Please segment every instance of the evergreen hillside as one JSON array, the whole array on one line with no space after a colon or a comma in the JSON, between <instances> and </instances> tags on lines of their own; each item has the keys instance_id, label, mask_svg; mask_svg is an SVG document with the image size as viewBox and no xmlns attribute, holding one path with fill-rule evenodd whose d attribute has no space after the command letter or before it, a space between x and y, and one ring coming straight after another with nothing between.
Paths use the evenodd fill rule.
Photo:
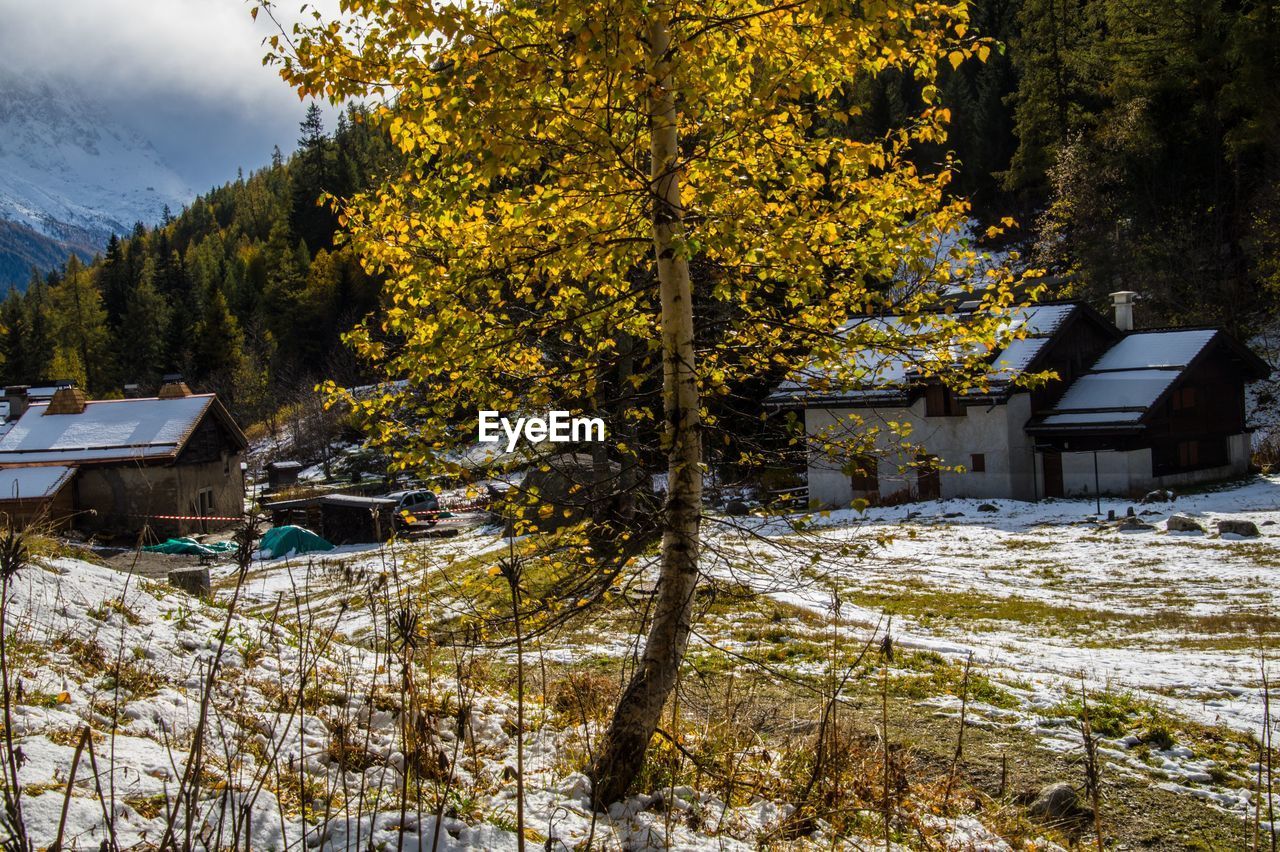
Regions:
<instances>
[{"instance_id":1,"label":"evergreen hillside","mask_svg":"<svg viewBox=\"0 0 1280 852\"><path fill-rule=\"evenodd\" d=\"M380 283L366 275L349 249L335 245L336 215L320 201L326 193L341 196L357 192L394 165L396 157L382 135L372 130L358 108L343 114L333 135L324 133L318 108L311 108L303 125L298 151L286 160L277 152L271 165L197 198L186 210L152 230L138 225L127 239L112 238L103 254L87 265L74 257L47 277L34 274L24 293L12 289L0 308L0 373L6 383L31 383L47 379L72 379L95 395L115 395L131 382L152 390L164 373L180 372L198 389L219 391L243 420L250 423L320 377L352 375L339 335L377 307Z\"/></svg>"}]
</instances>

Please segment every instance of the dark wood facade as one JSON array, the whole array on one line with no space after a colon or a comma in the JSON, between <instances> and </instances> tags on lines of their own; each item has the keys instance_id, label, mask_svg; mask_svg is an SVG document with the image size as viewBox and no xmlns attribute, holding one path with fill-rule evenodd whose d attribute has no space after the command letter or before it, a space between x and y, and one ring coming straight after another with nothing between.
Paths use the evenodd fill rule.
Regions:
<instances>
[{"instance_id":1,"label":"dark wood facade","mask_svg":"<svg viewBox=\"0 0 1280 852\"><path fill-rule=\"evenodd\" d=\"M1079 305L1030 365L1027 372L1031 374L1053 372L1057 377L1031 389L1031 408L1033 413L1038 413L1049 409L1059 400L1073 381L1085 373L1098 358L1123 335L1113 324L1086 305Z\"/></svg>"},{"instance_id":2,"label":"dark wood facade","mask_svg":"<svg viewBox=\"0 0 1280 852\"><path fill-rule=\"evenodd\" d=\"M1223 467L1229 463L1229 438L1247 432L1245 384L1266 377L1271 369L1252 352L1221 331L1185 368L1177 370L1170 384L1140 418L1129 423L1099 423L1096 428L1059 429L1033 424L1029 427L1045 452L1046 491L1050 481L1049 456L1064 452L1151 450L1152 475L1158 477Z\"/></svg>"}]
</instances>

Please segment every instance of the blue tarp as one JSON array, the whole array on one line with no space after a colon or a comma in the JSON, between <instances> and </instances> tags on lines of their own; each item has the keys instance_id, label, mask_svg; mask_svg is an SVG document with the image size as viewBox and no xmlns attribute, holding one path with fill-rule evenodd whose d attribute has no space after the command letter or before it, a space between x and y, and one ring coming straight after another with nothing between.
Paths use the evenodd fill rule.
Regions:
<instances>
[{"instance_id":1,"label":"blue tarp","mask_svg":"<svg viewBox=\"0 0 1280 852\"><path fill-rule=\"evenodd\" d=\"M333 544L305 528L290 525L271 528L264 533L260 541L259 557L263 559L272 559L291 554L296 555L333 550Z\"/></svg>"},{"instance_id":2,"label":"blue tarp","mask_svg":"<svg viewBox=\"0 0 1280 852\"><path fill-rule=\"evenodd\" d=\"M166 554L211 556L233 552L237 546L232 542L227 541L203 544L189 537L182 538L172 538L160 544L143 547L143 551Z\"/></svg>"}]
</instances>

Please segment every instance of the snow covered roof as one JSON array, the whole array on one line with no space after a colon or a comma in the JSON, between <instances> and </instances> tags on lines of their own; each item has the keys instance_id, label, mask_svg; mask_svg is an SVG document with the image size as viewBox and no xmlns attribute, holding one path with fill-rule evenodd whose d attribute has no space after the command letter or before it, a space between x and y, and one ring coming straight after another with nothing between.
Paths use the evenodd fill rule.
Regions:
<instances>
[{"instance_id":1,"label":"snow covered roof","mask_svg":"<svg viewBox=\"0 0 1280 852\"><path fill-rule=\"evenodd\" d=\"M1103 355L1093 366L1093 371L1181 368L1187 366L1204 348L1218 332L1213 329L1191 329L1179 331L1136 332L1125 337Z\"/></svg>"},{"instance_id":2,"label":"snow covered roof","mask_svg":"<svg viewBox=\"0 0 1280 852\"><path fill-rule=\"evenodd\" d=\"M1026 335L1013 340L993 358L991 363L996 369L992 375L993 379L1010 381L1027 370L1078 306L1070 304L1038 305L1012 312L1009 332Z\"/></svg>"},{"instance_id":3,"label":"snow covered roof","mask_svg":"<svg viewBox=\"0 0 1280 852\"><path fill-rule=\"evenodd\" d=\"M38 466L34 467L17 467L0 470L0 502L22 500L42 500L54 496L73 476L75 469L67 466Z\"/></svg>"},{"instance_id":4,"label":"snow covered roof","mask_svg":"<svg viewBox=\"0 0 1280 852\"><path fill-rule=\"evenodd\" d=\"M849 350L844 363L837 366L811 364L795 372L777 387L768 400L774 403L794 402L799 400L848 401L866 404L900 398L918 374L921 364L939 361L937 330L927 321L909 322L898 316L855 318L840 330L844 337L856 336L877 344ZM1072 304L1046 304L1011 311L1004 331L1016 337L990 359L989 382L1006 385L1028 370L1078 305ZM966 353L956 352L957 360L980 351L975 349Z\"/></svg>"},{"instance_id":5,"label":"snow covered roof","mask_svg":"<svg viewBox=\"0 0 1280 852\"><path fill-rule=\"evenodd\" d=\"M1137 369L1106 372L1089 372L1073 382L1055 407L1054 411L1063 411L1089 409L1144 409L1152 405L1179 375L1181 369Z\"/></svg>"},{"instance_id":6,"label":"snow covered roof","mask_svg":"<svg viewBox=\"0 0 1280 852\"><path fill-rule=\"evenodd\" d=\"M82 413L46 414L48 404L32 405L0 440L0 465L25 463L60 462L78 463L108 460L151 459L175 456L215 400L213 393L168 399L136 399L89 401Z\"/></svg>"},{"instance_id":7,"label":"snow covered roof","mask_svg":"<svg viewBox=\"0 0 1280 852\"><path fill-rule=\"evenodd\" d=\"M1186 329L1181 330L1143 331L1130 333L1101 355L1089 370L1074 381L1053 408L1031 426L1035 431L1076 430L1093 430L1109 426L1130 431L1141 428L1141 422L1189 366L1217 339L1228 339L1217 329Z\"/></svg>"}]
</instances>

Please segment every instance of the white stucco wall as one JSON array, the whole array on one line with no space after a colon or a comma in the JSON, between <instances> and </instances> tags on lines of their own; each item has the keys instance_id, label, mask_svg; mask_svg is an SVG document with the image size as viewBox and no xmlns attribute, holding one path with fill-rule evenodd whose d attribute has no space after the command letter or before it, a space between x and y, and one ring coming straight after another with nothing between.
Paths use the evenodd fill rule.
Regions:
<instances>
[{"instance_id":1,"label":"white stucco wall","mask_svg":"<svg viewBox=\"0 0 1280 852\"><path fill-rule=\"evenodd\" d=\"M942 498L958 497L1035 499L1032 444L1023 428L1030 416L1030 394L1016 394L1007 404L967 408L964 417L924 417L924 399L907 408L851 409L806 409L806 430L809 435L829 434L837 442L856 428L859 416L867 429L876 428L880 433L876 439L881 497L889 497L904 490L917 491L917 471L906 466L913 460L896 450L897 441L888 424L899 423L911 425L908 442L939 458L943 467L964 466L965 472L943 470L940 474L940 489ZM855 497L849 475L841 469L848 454L832 460L812 453L808 471L810 500L820 506L848 506ZM971 472L971 456L979 453L985 455L985 472Z\"/></svg>"},{"instance_id":2,"label":"white stucco wall","mask_svg":"<svg viewBox=\"0 0 1280 852\"><path fill-rule=\"evenodd\" d=\"M1250 439L1247 433L1228 437L1229 461L1227 465L1157 477L1153 475L1151 449L1143 449L1128 451L1101 451L1097 452L1098 466L1097 485L1103 495L1136 496L1157 489L1176 489L1183 486L1240 478L1248 473L1250 454ZM1062 454L1063 482L1065 497L1090 496L1096 494L1094 471L1094 454L1090 452L1068 452Z\"/></svg>"},{"instance_id":3,"label":"white stucco wall","mask_svg":"<svg viewBox=\"0 0 1280 852\"><path fill-rule=\"evenodd\" d=\"M940 497L1003 498L1033 500L1044 496L1043 461L1023 429L1030 417L1030 394L1017 394L1002 406L968 408L964 417L925 418L923 400L908 408L852 409L808 409L805 413L807 435L828 434L835 443L849 440L859 421L880 431L876 441L880 496L888 499L908 490L918 495L917 471L908 467L912 459L897 451L890 423L910 424L909 442L940 458L943 466L964 466L965 473L943 470L940 474ZM1066 497L1091 497L1099 487L1104 495L1136 496L1150 491L1239 478L1247 474L1250 457L1250 441L1247 433L1229 437L1229 465L1157 477L1152 474L1152 450L1098 451L1096 487L1093 452L1062 452L1063 489ZM830 459L811 452L808 470L809 497L814 506L847 507L855 497L850 476L843 469L848 453ZM986 472L970 472L971 456L979 452L985 456Z\"/></svg>"},{"instance_id":4,"label":"white stucco wall","mask_svg":"<svg viewBox=\"0 0 1280 852\"><path fill-rule=\"evenodd\" d=\"M1094 496L1100 488L1102 494L1126 495L1135 490L1150 490L1154 488L1151 475L1151 452L1149 448L1129 451L1097 451L1097 488L1095 488L1094 452L1065 452L1061 454L1064 497Z\"/></svg>"}]
</instances>

